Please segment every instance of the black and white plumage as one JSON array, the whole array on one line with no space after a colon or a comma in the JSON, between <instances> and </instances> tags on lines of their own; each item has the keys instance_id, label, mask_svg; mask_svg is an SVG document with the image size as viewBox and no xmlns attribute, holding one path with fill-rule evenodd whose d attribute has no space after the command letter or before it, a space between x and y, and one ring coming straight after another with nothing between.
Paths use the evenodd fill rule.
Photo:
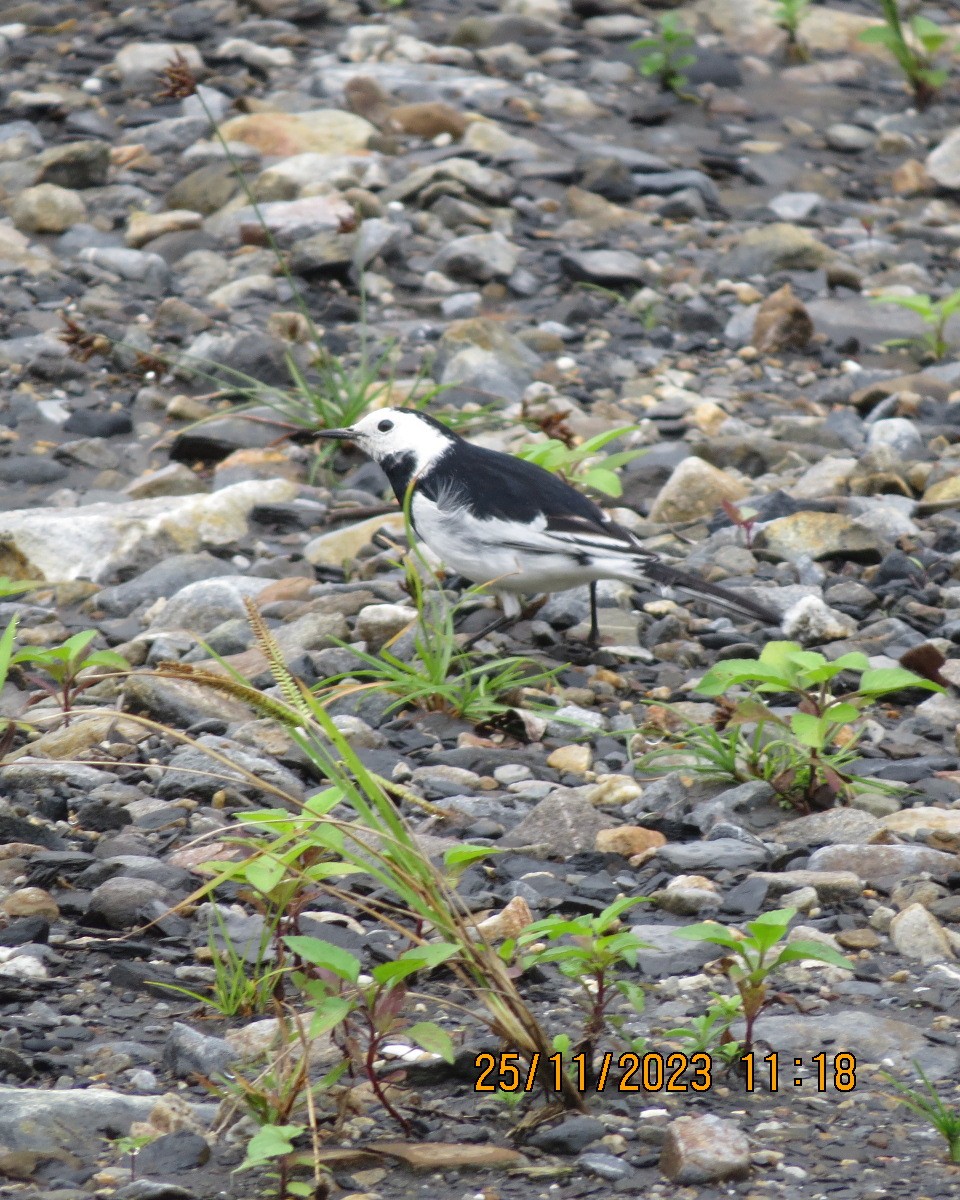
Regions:
<instances>
[{"instance_id":1,"label":"black and white plumage","mask_svg":"<svg viewBox=\"0 0 960 1200\"><path fill-rule=\"evenodd\" d=\"M351 440L381 466L402 505L412 480L411 519L416 533L447 567L475 583L488 584L500 600L506 618L513 619L522 611L518 596L557 592L611 578L638 585L650 582L686 592L709 603L768 624L778 624L778 616L757 602L664 562L575 488L537 465L500 452L473 445L423 412L379 409L349 428L319 431L320 437Z\"/></svg>"}]
</instances>

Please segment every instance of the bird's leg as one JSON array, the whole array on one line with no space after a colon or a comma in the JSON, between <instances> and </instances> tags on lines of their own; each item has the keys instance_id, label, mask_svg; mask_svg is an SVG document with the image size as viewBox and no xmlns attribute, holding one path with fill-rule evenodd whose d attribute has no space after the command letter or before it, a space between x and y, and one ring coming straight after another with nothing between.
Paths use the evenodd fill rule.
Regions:
<instances>
[{"instance_id":1,"label":"bird's leg","mask_svg":"<svg viewBox=\"0 0 960 1200\"><path fill-rule=\"evenodd\" d=\"M596 581L591 581L589 585L590 611L590 628L587 640L587 644L591 649L595 649L599 646L600 636L598 618L597 585Z\"/></svg>"},{"instance_id":2,"label":"bird's leg","mask_svg":"<svg viewBox=\"0 0 960 1200\"><path fill-rule=\"evenodd\" d=\"M504 610L498 618L477 633L469 637L462 645L462 649L469 650L479 641L491 634L505 628L522 619L531 619L547 601L548 596L544 595L535 599L525 606L521 606L514 596L500 594Z\"/></svg>"}]
</instances>

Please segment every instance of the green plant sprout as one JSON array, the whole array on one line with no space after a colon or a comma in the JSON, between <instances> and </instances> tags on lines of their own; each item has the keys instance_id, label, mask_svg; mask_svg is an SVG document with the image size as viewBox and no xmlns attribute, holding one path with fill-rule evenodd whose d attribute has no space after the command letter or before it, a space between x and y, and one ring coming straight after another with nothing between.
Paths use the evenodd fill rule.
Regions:
<instances>
[{"instance_id":1,"label":"green plant sprout","mask_svg":"<svg viewBox=\"0 0 960 1200\"><path fill-rule=\"evenodd\" d=\"M681 95L688 82L684 70L696 62L696 54L691 52L695 45L695 38L685 27L676 12L666 12L659 17L659 30L656 34L636 40L630 46L638 55L641 74L656 79L661 89Z\"/></svg>"},{"instance_id":2,"label":"green plant sprout","mask_svg":"<svg viewBox=\"0 0 960 1200\"><path fill-rule=\"evenodd\" d=\"M742 1043L732 1037L730 1030L732 1025L742 1014L742 1003L739 995L726 996L716 993L711 993L713 1001L702 1015L691 1019L688 1025L664 1030L662 1036L682 1041L690 1056L699 1053L717 1053L729 1066L743 1054Z\"/></svg>"},{"instance_id":3,"label":"green plant sprout","mask_svg":"<svg viewBox=\"0 0 960 1200\"><path fill-rule=\"evenodd\" d=\"M516 456L561 476L568 482L593 489L612 497L619 497L622 493L622 486L616 472L621 467L647 453L647 447L634 448L605 455L594 463L608 443L636 431L637 426L625 426L602 432L573 447L556 438L519 447Z\"/></svg>"},{"instance_id":4,"label":"green plant sprout","mask_svg":"<svg viewBox=\"0 0 960 1200\"><path fill-rule=\"evenodd\" d=\"M515 956L517 965L524 971L533 966L555 965L561 973L579 985L578 1001L585 1015L584 1024L574 1054L585 1054L587 1062L592 1062L594 1051L607 1022L607 1007L618 993L624 996L637 1012L642 1012L645 998L642 987L628 980L612 978L614 971L622 962L635 969L638 953L647 945L631 931L618 929L620 917L634 905L647 901L647 896L619 898L597 915L569 918L553 915L533 923L513 939L508 939L501 948L501 953L508 962ZM545 940L548 944L543 947L536 944Z\"/></svg>"},{"instance_id":5,"label":"green plant sprout","mask_svg":"<svg viewBox=\"0 0 960 1200\"><path fill-rule=\"evenodd\" d=\"M753 1052L756 1019L771 1000L766 986L772 973L787 963L804 959L812 959L848 970L852 969L850 961L831 947L813 941L797 940L781 946L787 936L789 924L796 915L797 909L785 908L764 913L746 925L747 933L710 921L683 927L676 931L677 935L691 940L720 945L730 952L724 962L726 974L737 991L745 1027L740 1047L742 1056ZM721 1008L717 1018L725 1018L730 1010Z\"/></svg>"},{"instance_id":6,"label":"green plant sprout","mask_svg":"<svg viewBox=\"0 0 960 1200\"><path fill-rule=\"evenodd\" d=\"M104 650L87 653L87 648L97 635L96 630L86 630L72 636L57 647L22 647L9 658L9 665L30 665L42 671L52 682L31 675L30 679L44 692L58 701L68 724L76 698L86 689L101 681L99 675L80 678L83 673L98 667L105 668L108 672L130 670L130 665L124 657L114 651ZM2 658L2 643L6 638L6 631L0 642L0 658Z\"/></svg>"},{"instance_id":7,"label":"green plant sprout","mask_svg":"<svg viewBox=\"0 0 960 1200\"><path fill-rule=\"evenodd\" d=\"M960 1108L946 1104L933 1084L918 1063L914 1060L913 1065L924 1086L926 1096L917 1088L912 1088L902 1084L886 1071L881 1072L898 1094L894 1099L925 1120L943 1137L947 1144L949 1162L960 1165Z\"/></svg>"},{"instance_id":8,"label":"green plant sprout","mask_svg":"<svg viewBox=\"0 0 960 1200\"><path fill-rule=\"evenodd\" d=\"M914 338L893 339L886 342L885 346L917 348L937 361L944 359L952 348L946 338L946 327L950 319L960 308L960 288L942 299L934 300L926 294L907 295L885 292L873 299L873 304L892 304L916 313L929 328L922 334Z\"/></svg>"},{"instance_id":9,"label":"green plant sprout","mask_svg":"<svg viewBox=\"0 0 960 1200\"><path fill-rule=\"evenodd\" d=\"M858 39L865 43L883 46L895 60L912 92L918 109L925 110L936 97L949 77L949 70L933 66L935 57L945 46L950 38L935 22L917 13L910 17L905 31L897 0L879 0L883 24L871 27L861 32Z\"/></svg>"},{"instance_id":10,"label":"green plant sprout","mask_svg":"<svg viewBox=\"0 0 960 1200\"><path fill-rule=\"evenodd\" d=\"M799 27L809 8L810 0L776 0L775 23L787 33L787 56L794 61L809 61L809 52L799 37Z\"/></svg>"},{"instance_id":11,"label":"green plant sprout","mask_svg":"<svg viewBox=\"0 0 960 1200\"><path fill-rule=\"evenodd\" d=\"M733 659L716 663L693 690L700 695L723 698L722 729L691 723L664 748L645 755L640 763L649 764L685 748L693 758L693 769L710 776L742 780L764 778L782 798L807 810L828 798L844 798L860 787L885 787L881 781L861 779L854 770L858 732L852 726L873 703L885 695L910 687L942 692L941 686L902 667L871 668L866 654L851 651L833 661L792 641L768 642L757 659ZM793 714L782 715L763 699L763 695L790 693L798 697ZM834 694L835 681L846 672L860 673L857 686ZM749 695L739 699L728 696L732 688L744 685Z\"/></svg>"}]
</instances>

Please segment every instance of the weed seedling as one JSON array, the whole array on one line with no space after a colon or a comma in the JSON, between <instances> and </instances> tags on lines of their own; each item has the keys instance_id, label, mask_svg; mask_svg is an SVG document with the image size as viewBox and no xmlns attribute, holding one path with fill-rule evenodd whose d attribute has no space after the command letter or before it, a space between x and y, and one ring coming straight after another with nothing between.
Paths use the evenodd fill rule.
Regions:
<instances>
[{"instance_id":1,"label":"weed seedling","mask_svg":"<svg viewBox=\"0 0 960 1200\"><path fill-rule=\"evenodd\" d=\"M516 452L518 457L559 475L568 482L580 486L592 488L612 497L619 497L623 492L616 470L646 453L647 447L634 448L601 456L604 447L613 441L636 431L635 425L605 431L575 446L570 446L560 439L551 438L544 442L523 446Z\"/></svg>"},{"instance_id":2,"label":"weed seedling","mask_svg":"<svg viewBox=\"0 0 960 1200\"><path fill-rule=\"evenodd\" d=\"M799 27L809 8L809 0L776 0L776 9L774 17L777 25L787 33L787 56L794 61L808 61L809 53L799 36Z\"/></svg>"},{"instance_id":3,"label":"weed seedling","mask_svg":"<svg viewBox=\"0 0 960 1200\"><path fill-rule=\"evenodd\" d=\"M945 46L949 38L935 22L919 14L910 16L906 31L901 17L898 0L879 0L883 24L866 29L859 36L861 41L882 46L892 55L912 91L916 105L922 112L933 101L949 77L948 69L934 67L935 57Z\"/></svg>"},{"instance_id":4,"label":"weed seedling","mask_svg":"<svg viewBox=\"0 0 960 1200\"><path fill-rule=\"evenodd\" d=\"M112 671L129 670L130 664L121 655L109 650L87 652L87 648L97 635L95 630L86 630L72 636L59 646L43 648L37 647L25 647L13 653L10 664L31 664L49 677L49 681L30 675L31 680L43 691L59 702L68 723L76 699L84 690L100 681L100 675L80 678L83 672L99 667Z\"/></svg>"},{"instance_id":5,"label":"weed seedling","mask_svg":"<svg viewBox=\"0 0 960 1200\"><path fill-rule=\"evenodd\" d=\"M668 748L652 751L643 761L650 762L685 749L693 759L692 769L714 778L765 779L781 797L808 812L811 806L846 796L864 784L853 769L859 732L852 726L876 700L889 693L911 687L940 691L942 686L901 667L871 669L864 653L852 652L832 661L793 642L779 641L766 644L758 659L735 659L719 662L707 672L694 690L701 695L722 698L721 729L689 722ZM786 716L775 710L763 697L784 692L797 696L796 711ZM836 681L846 672L860 673L858 686L840 692ZM747 698L730 699L729 692L739 685L748 690ZM875 789L879 782L871 779L868 786Z\"/></svg>"},{"instance_id":6,"label":"weed seedling","mask_svg":"<svg viewBox=\"0 0 960 1200\"><path fill-rule=\"evenodd\" d=\"M742 1004L739 996L723 996L717 993L712 993L713 1002L702 1016L691 1019L689 1025L665 1030L662 1036L676 1039L682 1042L690 1056L699 1053L718 1053L728 1065L734 1062L743 1054L742 1043L733 1038L729 1028L742 1014Z\"/></svg>"},{"instance_id":7,"label":"weed seedling","mask_svg":"<svg viewBox=\"0 0 960 1200\"><path fill-rule=\"evenodd\" d=\"M892 339L884 344L890 347L914 348L938 362L946 357L951 348L946 338L946 327L950 319L960 308L960 288L947 296L939 300L934 300L927 295L901 295L889 292L881 294L872 301L876 304L893 304L916 313L928 328L924 333L915 338Z\"/></svg>"},{"instance_id":8,"label":"weed seedling","mask_svg":"<svg viewBox=\"0 0 960 1200\"><path fill-rule=\"evenodd\" d=\"M709 921L681 928L676 931L678 936L724 947L729 953L723 962L727 976L737 990L745 1026L741 1049L743 1056L752 1052L757 1018L770 1000L767 989L768 978L782 965L802 959L812 959L850 970L850 962L831 947L816 942L799 940L783 945L791 921L796 914L797 909L788 908L766 912L747 924L746 933Z\"/></svg>"},{"instance_id":9,"label":"weed seedling","mask_svg":"<svg viewBox=\"0 0 960 1200\"><path fill-rule=\"evenodd\" d=\"M881 1072L897 1092L897 1101L925 1120L943 1137L947 1144L949 1162L960 1165L960 1109L946 1103L918 1063L914 1061L913 1065L923 1084L926 1094L919 1089L903 1085L888 1072Z\"/></svg>"},{"instance_id":10,"label":"weed seedling","mask_svg":"<svg viewBox=\"0 0 960 1200\"><path fill-rule=\"evenodd\" d=\"M591 1063L596 1045L607 1024L607 1007L618 993L626 997L637 1012L642 1011L644 1000L642 988L628 981L613 978L616 969L622 962L635 969L638 952L646 946L631 930L618 930L619 919L628 909L648 898L640 896L620 898L596 916L583 916L567 919L558 915L545 918L532 924L514 939L506 941L500 951L508 962L514 955L521 969L551 964L579 987L578 999L584 1014L584 1024L574 1054L585 1054L587 1063Z\"/></svg>"},{"instance_id":11,"label":"weed seedling","mask_svg":"<svg viewBox=\"0 0 960 1200\"><path fill-rule=\"evenodd\" d=\"M695 44L695 38L685 27L676 13L668 12L660 16L658 33L633 42L631 48L638 53L640 71L644 76L656 79L661 89L681 96L688 80L683 70L696 62L696 54L691 52Z\"/></svg>"}]
</instances>

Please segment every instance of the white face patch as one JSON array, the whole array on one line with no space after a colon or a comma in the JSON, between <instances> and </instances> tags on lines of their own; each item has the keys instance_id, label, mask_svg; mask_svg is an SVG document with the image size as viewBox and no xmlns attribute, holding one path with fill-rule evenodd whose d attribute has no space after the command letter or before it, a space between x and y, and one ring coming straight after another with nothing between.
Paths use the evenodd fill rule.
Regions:
<instances>
[{"instance_id":1,"label":"white face patch","mask_svg":"<svg viewBox=\"0 0 960 1200\"><path fill-rule=\"evenodd\" d=\"M415 413L401 410L383 409L368 414L350 428L357 446L379 463L389 456L413 455L414 460L413 475L419 475L432 466L451 446L451 439Z\"/></svg>"}]
</instances>

